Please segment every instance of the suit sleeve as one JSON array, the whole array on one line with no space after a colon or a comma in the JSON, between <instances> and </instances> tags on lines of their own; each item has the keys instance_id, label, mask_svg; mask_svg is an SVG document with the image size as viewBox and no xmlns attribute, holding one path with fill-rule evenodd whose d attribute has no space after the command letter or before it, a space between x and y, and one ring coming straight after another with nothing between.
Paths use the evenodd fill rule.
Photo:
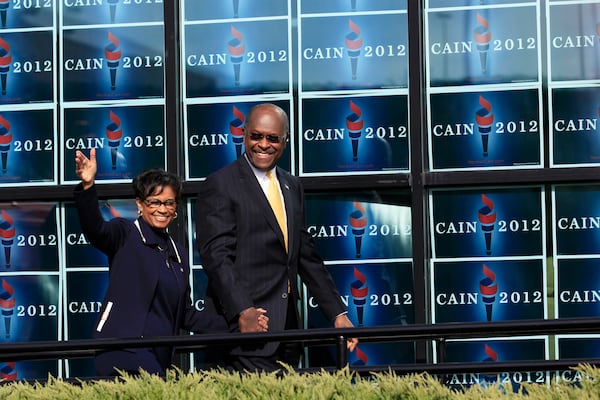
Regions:
<instances>
[{"instance_id":1,"label":"suit sleeve","mask_svg":"<svg viewBox=\"0 0 600 400\"><path fill-rule=\"evenodd\" d=\"M226 194L226 190L220 181L209 177L203 184L197 197L196 214L196 226L197 244L202 260L203 267L211 281L211 288L219 299L224 315L228 321L235 321L239 313L245 309L254 305L250 296L242 290L242 285L238 285L234 267L237 243L235 210L232 201Z\"/></svg>"}]
</instances>

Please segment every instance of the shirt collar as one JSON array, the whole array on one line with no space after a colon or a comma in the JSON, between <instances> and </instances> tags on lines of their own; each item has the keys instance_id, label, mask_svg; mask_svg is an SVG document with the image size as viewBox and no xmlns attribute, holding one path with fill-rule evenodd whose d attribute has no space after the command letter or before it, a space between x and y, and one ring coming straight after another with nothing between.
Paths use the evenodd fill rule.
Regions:
<instances>
[{"instance_id":1,"label":"shirt collar","mask_svg":"<svg viewBox=\"0 0 600 400\"><path fill-rule=\"evenodd\" d=\"M256 168L249 160L246 153L244 153L244 157L248 163L254 174L259 182L262 182L266 177L266 172L268 171L261 170ZM271 170L274 176L277 178L276 169L274 166Z\"/></svg>"}]
</instances>

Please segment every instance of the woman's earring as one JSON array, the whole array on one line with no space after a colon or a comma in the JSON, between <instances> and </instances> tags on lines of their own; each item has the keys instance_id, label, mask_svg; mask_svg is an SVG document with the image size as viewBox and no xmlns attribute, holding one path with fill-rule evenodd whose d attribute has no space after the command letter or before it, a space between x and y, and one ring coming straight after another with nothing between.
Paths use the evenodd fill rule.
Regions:
<instances>
[{"instance_id":1,"label":"woman's earring","mask_svg":"<svg viewBox=\"0 0 600 400\"><path fill-rule=\"evenodd\" d=\"M174 219L176 219L178 216L178 214L179 213L175 212L173 218Z\"/></svg>"},{"instance_id":2,"label":"woman's earring","mask_svg":"<svg viewBox=\"0 0 600 400\"><path fill-rule=\"evenodd\" d=\"M138 216L142 216L142 210L140 209L138 209L138 213L137 211Z\"/></svg>"}]
</instances>

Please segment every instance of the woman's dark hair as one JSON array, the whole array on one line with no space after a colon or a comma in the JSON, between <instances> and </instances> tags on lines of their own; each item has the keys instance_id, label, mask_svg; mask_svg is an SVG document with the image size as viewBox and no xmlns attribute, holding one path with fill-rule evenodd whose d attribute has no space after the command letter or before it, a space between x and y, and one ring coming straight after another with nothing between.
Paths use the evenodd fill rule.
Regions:
<instances>
[{"instance_id":1,"label":"woman's dark hair","mask_svg":"<svg viewBox=\"0 0 600 400\"><path fill-rule=\"evenodd\" d=\"M135 177L132 183L135 197L144 200L149 196L155 194L160 194L163 190L164 187L170 187L173 191L175 195L175 200L179 201L181 196L182 188L182 183L180 177L177 175L159 168L152 168L144 171Z\"/></svg>"}]
</instances>

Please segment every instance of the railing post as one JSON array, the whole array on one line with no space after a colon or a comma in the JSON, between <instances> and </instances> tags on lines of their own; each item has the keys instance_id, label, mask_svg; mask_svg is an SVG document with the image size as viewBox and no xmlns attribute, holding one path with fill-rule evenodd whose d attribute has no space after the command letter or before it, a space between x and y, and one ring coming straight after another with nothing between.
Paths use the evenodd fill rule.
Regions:
<instances>
[{"instance_id":1,"label":"railing post","mask_svg":"<svg viewBox=\"0 0 600 400\"><path fill-rule=\"evenodd\" d=\"M443 337L441 337L435 340L437 344L436 347L436 353L437 363L440 364L444 363L446 360L446 339ZM438 379L441 384L445 384L447 378L447 374L442 374L438 376Z\"/></svg>"},{"instance_id":2,"label":"railing post","mask_svg":"<svg viewBox=\"0 0 600 400\"><path fill-rule=\"evenodd\" d=\"M338 336L337 339L336 347L337 353L337 368L338 370L342 369L348 364L347 355L346 344L346 340L344 336Z\"/></svg>"},{"instance_id":3,"label":"railing post","mask_svg":"<svg viewBox=\"0 0 600 400\"><path fill-rule=\"evenodd\" d=\"M441 337L437 339L437 361L438 363L442 363L446 361L446 342L445 338Z\"/></svg>"}]
</instances>

